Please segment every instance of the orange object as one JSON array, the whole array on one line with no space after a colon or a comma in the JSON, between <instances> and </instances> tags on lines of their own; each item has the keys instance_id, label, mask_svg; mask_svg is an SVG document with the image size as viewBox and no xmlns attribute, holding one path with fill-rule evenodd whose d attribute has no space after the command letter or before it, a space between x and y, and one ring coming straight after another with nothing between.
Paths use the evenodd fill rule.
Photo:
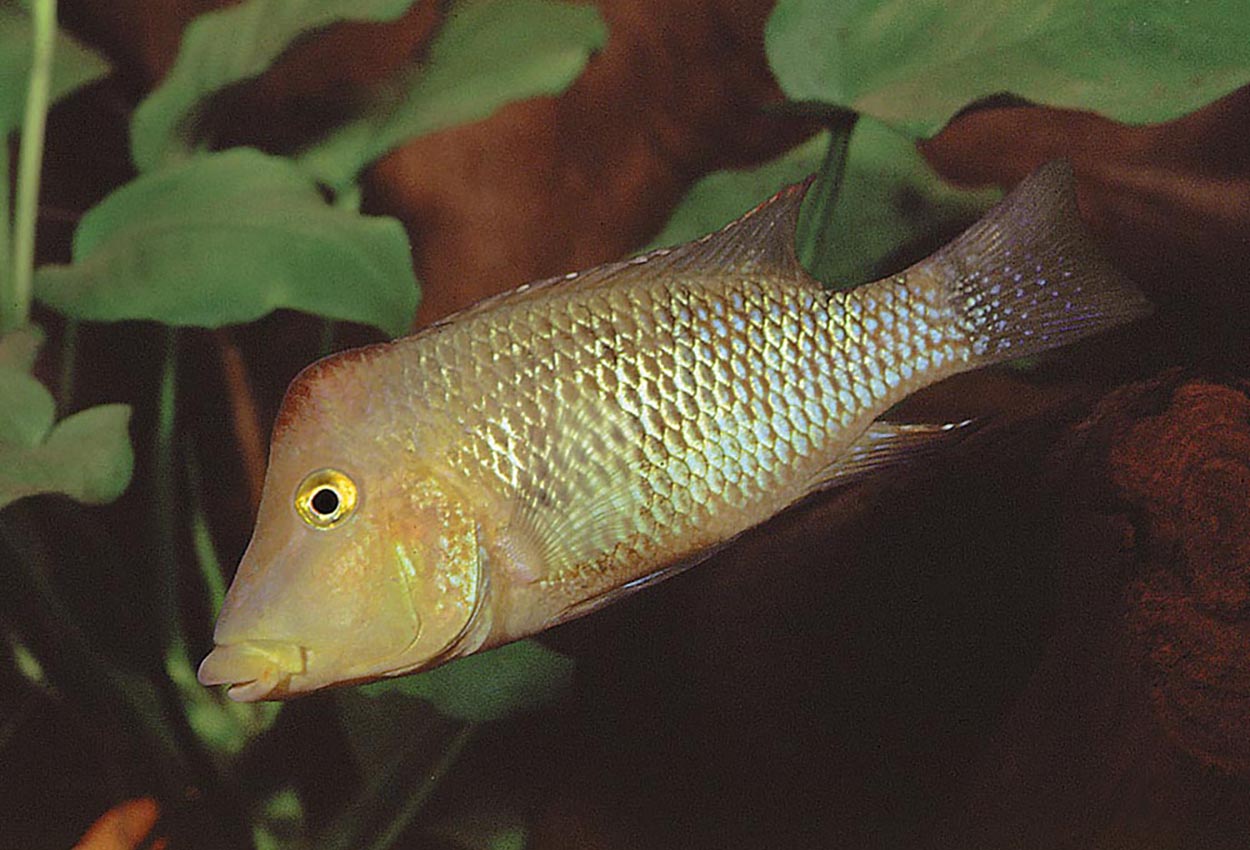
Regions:
<instances>
[{"instance_id":1,"label":"orange object","mask_svg":"<svg viewBox=\"0 0 1250 850\"><path fill-rule=\"evenodd\" d=\"M101 815L86 831L73 850L135 850L141 846L157 822L160 812L157 802L153 798L144 797L121 802ZM153 850L164 850L167 844L166 839L157 837L149 846Z\"/></svg>"}]
</instances>

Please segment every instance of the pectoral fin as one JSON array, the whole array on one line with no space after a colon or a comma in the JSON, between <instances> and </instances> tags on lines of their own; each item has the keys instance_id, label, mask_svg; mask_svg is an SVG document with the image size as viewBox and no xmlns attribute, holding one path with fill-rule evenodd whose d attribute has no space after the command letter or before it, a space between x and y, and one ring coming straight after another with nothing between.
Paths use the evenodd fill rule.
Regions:
<instances>
[{"instance_id":1,"label":"pectoral fin","mask_svg":"<svg viewBox=\"0 0 1250 850\"><path fill-rule=\"evenodd\" d=\"M567 574L592 563L637 532L642 493L640 438L624 413L612 401L588 394L562 403L550 422L532 436L542 450L537 452L529 468L524 471L509 529L520 547L528 553L530 580L541 580Z\"/></svg>"}]
</instances>

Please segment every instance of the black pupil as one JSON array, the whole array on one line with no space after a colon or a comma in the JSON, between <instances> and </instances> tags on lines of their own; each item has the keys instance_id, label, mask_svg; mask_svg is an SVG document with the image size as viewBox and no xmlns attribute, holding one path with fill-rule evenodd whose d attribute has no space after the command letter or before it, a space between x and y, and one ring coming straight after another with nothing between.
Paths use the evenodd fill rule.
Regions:
<instances>
[{"instance_id":1,"label":"black pupil","mask_svg":"<svg viewBox=\"0 0 1250 850\"><path fill-rule=\"evenodd\" d=\"M312 497L311 502L311 506L316 513L323 516L328 516L333 514L339 507L339 497L336 492L329 488L323 487L316 492Z\"/></svg>"}]
</instances>

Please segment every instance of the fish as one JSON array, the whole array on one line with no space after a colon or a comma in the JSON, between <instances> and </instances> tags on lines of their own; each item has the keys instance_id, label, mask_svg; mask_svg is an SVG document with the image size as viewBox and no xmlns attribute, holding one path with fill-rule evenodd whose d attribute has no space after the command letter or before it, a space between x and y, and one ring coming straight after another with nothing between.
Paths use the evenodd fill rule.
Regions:
<instances>
[{"instance_id":1,"label":"fish","mask_svg":"<svg viewBox=\"0 0 1250 850\"><path fill-rule=\"evenodd\" d=\"M795 254L795 229L807 182L789 187L722 229L691 243L535 283L490 298L414 335L333 355L307 367L291 382L277 414L255 530L215 622L214 647L199 667L198 680L240 701L285 699L327 688L409 674L528 636L592 611L687 568L741 534L816 492L857 481L928 453L966 431L966 423L894 423L882 415L911 393L957 373L1040 353L1147 315L1151 304L1101 253L1078 216L1071 165L1058 161L1039 168L966 232L927 258L893 275L847 290L829 290L806 272Z\"/></svg>"}]
</instances>

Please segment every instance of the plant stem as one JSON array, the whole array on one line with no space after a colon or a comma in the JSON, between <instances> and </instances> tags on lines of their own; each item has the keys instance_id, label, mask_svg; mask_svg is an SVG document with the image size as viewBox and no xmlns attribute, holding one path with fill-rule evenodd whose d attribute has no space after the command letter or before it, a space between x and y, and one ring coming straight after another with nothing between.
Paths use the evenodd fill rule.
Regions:
<instances>
[{"instance_id":1,"label":"plant stem","mask_svg":"<svg viewBox=\"0 0 1250 850\"><path fill-rule=\"evenodd\" d=\"M334 319L323 319L320 338L318 348L318 357L324 357L329 355L333 350L336 325Z\"/></svg>"},{"instance_id":2,"label":"plant stem","mask_svg":"<svg viewBox=\"0 0 1250 850\"><path fill-rule=\"evenodd\" d=\"M400 808L385 826L367 846L368 850L389 850L395 843L416 816L423 808L457 761L477 730L475 725L467 724L458 731L436 763L431 768L424 781L410 794L406 796Z\"/></svg>"},{"instance_id":3,"label":"plant stem","mask_svg":"<svg viewBox=\"0 0 1250 850\"><path fill-rule=\"evenodd\" d=\"M175 581L176 568L176 525L174 515L176 492L174 461L174 430L175 426L178 352L178 331L168 326L164 331L164 349L157 403L157 418L154 436L153 485L155 540L154 602L160 640L166 645L175 637L176 604Z\"/></svg>"},{"instance_id":4,"label":"plant stem","mask_svg":"<svg viewBox=\"0 0 1250 850\"><path fill-rule=\"evenodd\" d=\"M802 209L796 237L796 245L800 261L816 277L826 284L838 283L824 279L822 272L832 260L839 236L830 225L845 173L849 143L857 118L857 113L841 110L832 110L822 117L831 135L825 157L815 182L809 190ZM850 285L855 281L842 282Z\"/></svg>"},{"instance_id":5,"label":"plant stem","mask_svg":"<svg viewBox=\"0 0 1250 850\"><path fill-rule=\"evenodd\" d=\"M164 669L153 672L153 680L162 711L198 785L203 789L206 803L223 833L235 847L250 848L254 846L244 811L245 807L237 789L221 778L189 721L183 699L169 673L171 665L178 665L189 676L194 677L183 638L178 605L178 558L176 506L180 503L177 470L175 465L176 451L177 388L179 331L168 326L164 331L164 354L158 395L153 464L153 489L156 539L154 550L156 568L154 602L163 654Z\"/></svg>"},{"instance_id":6,"label":"plant stem","mask_svg":"<svg viewBox=\"0 0 1250 850\"><path fill-rule=\"evenodd\" d=\"M419 783L413 783L414 775L424 755L403 747L386 755L384 764L374 766L337 819L317 834L311 844L319 850L386 850L392 847L433 795L480 727L472 723L459 726L432 766L422 771L424 775Z\"/></svg>"},{"instance_id":7,"label":"plant stem","mask_svg":"<svg viewBox=\"0 0 1250 850\"><path fill-rule=\"evenodd\" d=\"M74 387L74 372L79 326L79 322L75 319L67 319L62 335L61 348L61 358L57 388L57 407L61 418L69 414L72 406Z\"/></svg>"},{"instance_id":8,"label":"plant stem","mask_svg":"<svg viewBox=\"0 0 1250 850\"><path fill-rule=\"evenodd\" d=\"M18 317L16 293L11 289L14 285L11 262L12 215L10 206L11 170L9 139L8 133L0 133L0 334L23 323Z\"/></svg>"},{"instance_id":9,"label":"plant stem","mask_svg":"<svg viewBox=\"0 0 1250 850\"><path fill-rule=\"evenodd\" d=\"M265 444L259 416L246 365L242 352L227 329L221 328L213 332L220 356L231 409L231 418L235 438L239 448L247 478L250 506L254 515L258 507L263 486L267 460Z\"/></svg>"},{"instance_id":10,"label":"plant stem","mask_svg":"<svg viewBox=\"0 0 1250 850\"><path fill-rule=\"evenodd\" d=\"M215 616L223 604L226 590L225 578L208 523L208 518L203 506L201 473L194 451L186 451L184 462L187 486L191 501L192 543L197 564L210 601L210 612Z\"/></svg>"},{"instance_id":11,"label":"plant stem","mask_svg":"<svg viewBox=\"0 0 1250 850\"><path fill-rule=\"evenodd\" d=\"M35 249L35 230L47 111L49 103L52 61L55 44L56 22L56 0L32 0L33 41L32 60L20 146L16 212L14 220L13 287L11 300L7 299L4 330L26 324L31 303Z\"/></svg>"},{"instance_id":12,"label":"plant stem","mask_svg":"<svg viewBox=\"0 0 1250 850\"><path fill-rule=\"evenodd\" d=\"M181 790L176 779L182 760L162 719L153 718L143 703L142 695L124 685L127 676L98 652L61 601L47 576L50 557L22 505L9 505L0 519L0 552L7 556L5 569L0 571L0 600L20 600L25 613L22 639L36 658L50 682L72 704L86 707L89 721L98 724L96 734L115 747L128 738L139 743L161 779L168 794L175 795Z\"/></svg>"}]
</instances>

